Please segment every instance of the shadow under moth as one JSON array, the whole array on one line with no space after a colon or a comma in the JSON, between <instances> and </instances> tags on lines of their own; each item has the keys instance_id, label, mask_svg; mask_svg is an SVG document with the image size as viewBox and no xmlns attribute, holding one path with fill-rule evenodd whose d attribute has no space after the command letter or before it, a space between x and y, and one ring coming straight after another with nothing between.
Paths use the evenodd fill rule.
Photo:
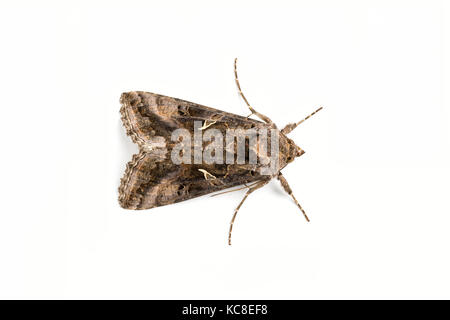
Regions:
<instances>
[{"instance_id":1,"label":"shadow under moth","mask_svg":"<svg viewBox=\"0 0 450 320\"><path fill-rule=\"evenodd\" d=\"M247 189L243 198L235 210L230 223L228 241L230 245L233 225L238 211L249 195L256 190L264 186L273 178L277 178L285 192L292 198L305 217L309 221L305 212L293 194L287 181L280 170L305 152L286 136L299 125L320 110L320 108L299 122L288 124L281 130L266 116L256 111L250 104L242 92L238 78L235 59L234 64L235 81L240 95L252 113L247 117L240 116L179 99L152 93L139 91L123 93L120 100L122 106L120 110L122 121L127 133L139 147L139 153L135 154L127 166L119 188L119 203L123 208L136 210L153 208L179 202L212 193L219 192L223 193ZM250 119L251 114L263 121ZM224 192L222 191L234 187L238 188Z\"/></svg>"}]
</instances>

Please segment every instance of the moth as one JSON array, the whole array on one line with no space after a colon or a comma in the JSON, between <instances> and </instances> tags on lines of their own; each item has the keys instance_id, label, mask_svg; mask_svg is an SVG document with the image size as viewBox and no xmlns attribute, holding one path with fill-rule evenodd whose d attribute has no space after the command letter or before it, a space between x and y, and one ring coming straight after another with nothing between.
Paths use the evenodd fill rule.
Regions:
<instances>
[{"instance_id":1,"label":"moth","mask_svg":"<svg viewBox=\"0 0 450 320\"><path fill-rule=\"evenodd\" d=\"M283 189L293 200L308 221L306 213L295 197L281 170L305 152L286 136L303 122L322 109L322 106L299 122L288 124L280 131L270 118L256 111L250 104L241 89L237 73L237 58L234 62L235 81L238 91L251 113L246 117L226 112L183 100L153 93L138 91L129 92L121 94L121 118L127 133L139 147L139 153L134 155L127 166L119 187L119 203L123 208L136 210L149 209L179 202L208 194L219 192L223 193L247 189L243 198L236 208L230 223L227 242L231 246L231 236L237 213L248 196L275 178L279 180ZM201 157L207 152L213 160ZM274 170L267 170L273 163L277 164ZM258 132L255 139L247 133ZM228 138L229 131L233 133L232 140ZM261 120L251 119L253 114ZM197 137L192 146L192 136ZM244 156L238 153L244 149ZM234 187L238 189L223 191ZM220 138L225 133L226 139Z\"/></svg>"}]
</instances>

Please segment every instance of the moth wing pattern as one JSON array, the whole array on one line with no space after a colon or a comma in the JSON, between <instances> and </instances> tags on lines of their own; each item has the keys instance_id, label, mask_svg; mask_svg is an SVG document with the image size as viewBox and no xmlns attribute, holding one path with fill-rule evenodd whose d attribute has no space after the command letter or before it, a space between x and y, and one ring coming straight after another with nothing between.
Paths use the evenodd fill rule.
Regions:
<instances>
[{"instance_id":1,"label":"moth wing pattern","mask_svg":"<svg viewBox=\"0 0 450 320\"><path fill-rule=\"evenodd\" d=\"M121 94L121 110L122 120L128 134L139 147L140 152L134 156L127 166L119 188L119 202L122 207L128 209L148 209L178 202L241 185L261 180L269 180L270 177L259 174L254 165L244 164L174 164L170 158L170 151L174 143L171 142L171 133L176 129L182 128L194 132L194 120L214 122L213 127L222 131L235 128L248 129L266 127L267 125L259 121L179 99L146 92L137 91ZM211 176L207 177L199 169L206 170Z\"/></svg>"},{"instance_id":2,"label":"moth wing pattern","mask_svg":"<svg viewBox=\"0 0 450 320\"><path fill-rule=\"evenodd\" d=\"M162 95L147 92L137 91L122 93L120 101L122 105L120 110L122 117L122 121L126 129L128 135L130 135L133 141L139 145L155 136L167 137L174 130L180 128L184 128L193 130L193 120L206 121L216 121L215 127L219 129L240 128L247 129L267 126L259 121L219 110L187 101Z\"/></svg>"}]
</instances>

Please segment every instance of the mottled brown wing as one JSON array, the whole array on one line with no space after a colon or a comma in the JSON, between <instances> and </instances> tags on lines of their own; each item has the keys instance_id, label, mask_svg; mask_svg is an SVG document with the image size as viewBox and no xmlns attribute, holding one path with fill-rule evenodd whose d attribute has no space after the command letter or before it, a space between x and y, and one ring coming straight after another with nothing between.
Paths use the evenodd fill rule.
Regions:
<instances>
[{"instance_id":1,"label":"mottled brown wing","mask_svg":"<svg viewBox=\"0 0 450 320\"><path fill-rule=\"evenodd\" d=\"M174 130L178 128L182 128L193 130L194 121L216 121L214 128L221 130L225 130L229 128L240 128L245 129L266 127L265 123L252 119L197 104L179 99L152 93L139 91L123 93L120 100L122 105L120 110L123 123L127 131L135 143L142 145L148 140L155 136L161 136L165 137Z\"/></svg>"},{"instance_id":2,"label":"mottled brown wing","mask_svg":"<svg viewBox=\"0 0 450 320\"><path fill-rule=\"evenodd\" d=\"M244 167L240 168L235 165L233 175L227 175L227 165L190 165L184 164L180 165L176 165L169 161L156 159L149 153L145 152L141 152L133 156L133 160L127 164L127 168L119 189L119 202L122 207L128 209L148 209L178 202L204 195L258 180L267 179L267 176L249 175L248 169ZM197 169L205 169L217 178L206 180L203 173Z\"/></svg>"},{"instance_id":3,"label":"mottled brown wing","mask_svg":"<svg viewBox=\"0 0 450 320\"><path fill-rule=\"evenodd\" d=\"M128 164L119 188L119 202L122 207L128 209L148 209L182 201L214 192L268 178L262 175L250 165L187 164L175 165L170 158L170 153L173 146L170 141L172 131L179 128L187 129L192 132L195 120L210 121L215 121L214 128L223 132L227 129L238 128L246 129L264 127L264 123L258 121L178 99L145 92L131 92L122 94L121 101L122 105L121 112L123 122L128 134L140 146L140 151ZM216 178L205 179L204 175L199 169L205 170Z\"/></svg>"}]
</instances>

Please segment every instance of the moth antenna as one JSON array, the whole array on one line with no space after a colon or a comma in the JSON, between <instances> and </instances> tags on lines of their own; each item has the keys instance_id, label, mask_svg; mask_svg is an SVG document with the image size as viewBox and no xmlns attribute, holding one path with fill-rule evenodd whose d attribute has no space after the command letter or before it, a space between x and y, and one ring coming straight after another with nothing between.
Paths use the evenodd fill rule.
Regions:
<instances>
[{"instance_id":1,"label":"moth antenna","mask_svg":"<svg viewBox=\"0 0 450 320\"><path fill-rule=\"evenodd\" d=\"M233 215L230 225L228 240L228 243L231 247L231 238L233 226L235 220L238 212L240 208L249 195L256 190L260 188L269 182L271 180L265 180L261 181L257 181L259 182L255 185L249 188L249 189L244 196L244 197L236 208Z\"/></svg>"},{"instance_id":2,"label":"moth antenna","mask_svg":"<svg viewBox=\"0 0 450 320\"><path fill-rule=\"evenodd\" d=\"M306 117L302 120L297 123L296 122L296 126L297 126L311 117L318 112L323 109L323 107L319 107L319 108Z\"/></svg>"},{"instance_id":3,"label":"moth antenna","mask_svg":"<svg viewBox=\"0 0 450 320\"><path fill-rule=\"evenodd\" d=\"M292 190L289 185L287 181L281 173L281 171L278 175L278 178L282 186L286 193L288 193L292 198L296 204L303 214L305 218L309 223L310 221L306 213L297 200L293 194Z\"/></svg>"},{"instance_id":4,"label":"moth antenna","mask_svg":"<svg viewBox=\"0 0 450 320\"><path fill-rule=\"evenodd\" d=\"M240 95L243 99L248 107L250 109L251 113L247 118L254 114L255 115L268 124L275 126L274 125L272 121L269 117L268 117L256 111L249 103L247 99L243 93L240 85L237 73L237 58L235 58L234 65L235 81Z\"/></svg>"},{"instance_id":5,"label":"moth antenna","mask_svg":"<svg viewBox=\"0 0 450 320\"><path fill-rule=\"evenodd\" d=\"M300 121L296 123L292 123L285 126L281 131L283 134L287 134L294 130L296 127L311 117L318 112L324 108L322 106L315 111L313 112L309 115Z\"/></svg>"}]
</instances>

